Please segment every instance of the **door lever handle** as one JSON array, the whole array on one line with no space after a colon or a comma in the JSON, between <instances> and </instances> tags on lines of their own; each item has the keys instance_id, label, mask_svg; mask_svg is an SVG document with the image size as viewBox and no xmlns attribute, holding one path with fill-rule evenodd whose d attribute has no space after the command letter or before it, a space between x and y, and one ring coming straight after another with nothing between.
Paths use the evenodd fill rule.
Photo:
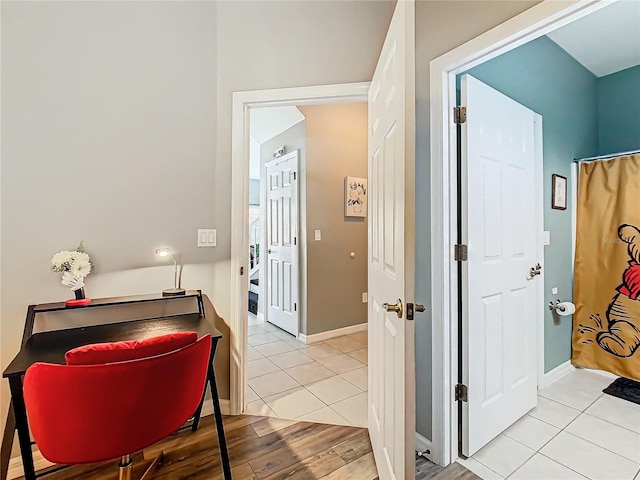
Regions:
<instances>
[{"instance_id":1,"label":"door lever handle","mask_svg":"<svg viewBox=\"0 0 640 480\"><path fill-rule=\"evenodd\" d=\"M541 274L542 267L538 262L535 266L530 268L530 273L529 271L530 277L531 278L533 278L538 275L542 275Z\"/></svg>"},{"instance_id":2,"label":"door lever handle","mask_svg":"<svg viewBox=\"0 0 640 480\"><path fill-rule=\"evenodd\" d=\"M401 299L398 299L396 304L393 304L383 303L382 306L387 312L394 312L397 314L398 318L402 318L403 312L403 305Z\"/></svg>"}]
</instances>

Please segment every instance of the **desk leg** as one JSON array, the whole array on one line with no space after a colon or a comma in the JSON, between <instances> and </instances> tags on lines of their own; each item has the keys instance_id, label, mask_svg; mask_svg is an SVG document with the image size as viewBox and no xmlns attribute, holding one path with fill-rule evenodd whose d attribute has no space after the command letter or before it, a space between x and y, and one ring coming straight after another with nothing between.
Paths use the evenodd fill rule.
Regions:
<instances>
[{"instance_id":1,"label":"desk leg","mask_svg":"<svg viewBox=\"0 0 640 480\"><path fill-rule=\"evenodd\" d=\"M0 478L4 480L7 478L8 470L16 427L15 417L12 402L10 402L2 440L0 470Z\"/></svg>"},{"instance_id":2,"label":"desk leg","mask_svg":"<svg viewBox=\"0 0 640 480\"><path fill-rule=\"evenodd\" d=\"M24 402L22 380L21 376L11 376L9 380L12 402L18 434L24 472L25 480L36 480L32 451L30 435L28 425L26 410Z\"/></svg>"},{"instance_id":3,"label":"desk leg","mask_svg":"<svg viewBox=\"0 0 640 480\"><path fill-rule=\"evenodd\" d=\"M208 378L211 390L217 432L221 457L221 461L225 480L232 480L230 464L227 447L221 410L213 365L210 361L208 372Z\"/></svg>"}]
</instances>

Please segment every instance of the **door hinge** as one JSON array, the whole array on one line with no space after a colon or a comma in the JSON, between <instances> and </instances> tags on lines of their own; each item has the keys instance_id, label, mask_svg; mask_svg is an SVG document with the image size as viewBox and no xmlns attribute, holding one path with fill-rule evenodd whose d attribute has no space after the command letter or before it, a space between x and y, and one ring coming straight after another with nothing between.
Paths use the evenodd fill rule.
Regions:
<instances>
[{"instance_id":1,"label":"door hinge","mask_svg":"<svg viewBox=\"0 0 640 480\"><path fill-rule=\"evenodd\" d=\"M297 178L297 172L294 171L293 174L293 179L296 180Z\"/></svg>"},{"instance_id":2,"label":"door hinge","mask_svg":"<svg viewBox=\"0 0 640 480\"><path fill-rule=\"evenodd\" d=\"M459 106L455 106L453 111L454 121L455 124L463 124L465 123L467 118L467 114L466 107Z\"/></svg>"},{"instance_id":3,"label":"door hinge","mask_svg":"<svg viewBox=\"0 0 640 480\"><path fill-rule=\"evenodd\" d=\"M294 237L294 246L298 245L297 244L297 237Z\"/></svg>"},{"instance_id":4,"label":"door hinge","mask_svg":"<svg viewBox=\"0 0 640 480\"><path fill-rule=\"evenodd\" d=\"M244 268L242 265L240 268L240 275L242 276L244 273Z\"/></svg>"},{"instance_id":5,"label":"door hinge","mask_svg":"<svg viewBox=\"0 0 640 480\"><path fill-rule=\"evenodd\" d=\"M462 384L456 384L455 389L455 401L459 401L468 402L468 388L466 385Z\"/></svg>"},{"instance_id":6,"label":"door hinge","mask_svg":"<svg viewBox=\"0 0 640 480\"><path fill-rule=\"evenodd\" d=\"M454 248L454 257L455 261L467 261L468 259L468 248L466 244L456 244Z\"/></svg>"},{"instance_id":7,"label":"door hinge","mask_svg":"<svg viewBox=\"0 0 640 480\"><path fill-rule=\"evenodd\" d=\"M294 311L297 311L297 303L294 303Z\"/></svg>"}]
</instances>

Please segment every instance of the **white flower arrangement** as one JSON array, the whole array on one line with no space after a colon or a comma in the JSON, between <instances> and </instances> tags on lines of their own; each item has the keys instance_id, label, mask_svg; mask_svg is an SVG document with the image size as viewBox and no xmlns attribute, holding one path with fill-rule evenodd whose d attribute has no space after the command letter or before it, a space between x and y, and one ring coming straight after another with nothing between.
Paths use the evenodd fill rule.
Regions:
<instances>
[{"instance_id":1,"label":"white flower arrangement","mask_svg":"<svg viewBox=\"0 0 640 480\"><path fill-rule=\"evenodd\" d=\"M92 266L89 255L84 252L83 243L81 242L77 249L73 251L61 251L55 254L51 261L51 269L55 272L62 272L62 279L61 283L75 291L84 287L84 278L91 272Z\"/></svg>"}]
</instances>

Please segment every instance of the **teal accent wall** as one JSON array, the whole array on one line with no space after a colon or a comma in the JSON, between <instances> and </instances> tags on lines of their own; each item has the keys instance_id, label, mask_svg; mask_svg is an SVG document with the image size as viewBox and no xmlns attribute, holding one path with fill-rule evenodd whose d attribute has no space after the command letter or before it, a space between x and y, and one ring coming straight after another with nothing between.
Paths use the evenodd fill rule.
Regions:
<instances>
[{"instance_id":1,"label":"teal accent wall","mask_svg":"<svg viewBox=\"0 0 640 480\"><path fill-rule=\"evenodd\" d=\"M640 65L597 79L597 98L599 123L598 146L600 155L640 149Z\"/></svg>"},{"instance_id":2,"label":"teal accent wall","mask_svg":"<svg viewBox=\"0 0 640 480\"><path fill-rule=\"evenodd\" d=\"M554 173L567 177L570 190L570 170L573 159L592 156L598 153L598 112L597 108L598 80L595 76L547 37L542 37L470 70L469 74L543 116L544 196L544 229L550 231L551 244L544 247L545 306L552 299L572 300L572 240L571 191L568 196L568 208L564 210L551 210L551 178ZM549 310L545 307L545 353L544 363L546 373L571 358L571 318L554 318ZM559 287L558 295L551 295L551 287Z\"/></svg>"}]
</instances>

